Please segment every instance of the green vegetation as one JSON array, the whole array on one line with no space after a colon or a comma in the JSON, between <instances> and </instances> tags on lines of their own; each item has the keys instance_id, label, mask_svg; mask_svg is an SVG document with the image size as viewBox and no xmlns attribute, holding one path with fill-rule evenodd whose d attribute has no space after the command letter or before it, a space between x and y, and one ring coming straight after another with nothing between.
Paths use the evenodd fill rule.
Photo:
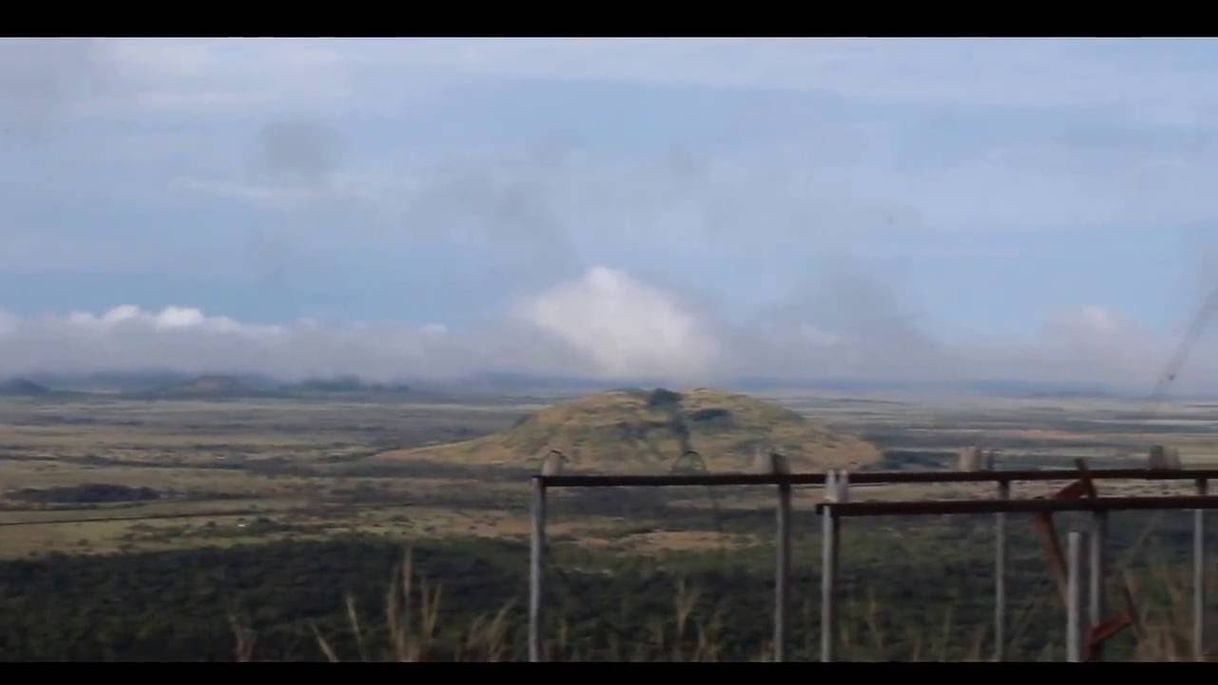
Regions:
<instances>
[{"instance_id":1,"label":"green vegetation","mask_svg":"<svg viewBox=\"0 0 1218 685\"><path fill-rule=\"evenodd\" d=\"M964 402L773 395L767 403L713 391L619 391L550 407L535 399L481 397L460 402L350 394L338 387L324 401L304 394L293 398L151 399L56 394L0 399L0 627L0 659L321 660L522 659L529 523L527 479L537 466L526 458L498 464L453 457L449 443L542 445L570 438L570 456L617 449L608 458L659 470L745 467L735 460L757 434L781 446L783 438L864 436L884 453L870 468L942 468L964 444L997 447L1002 468L1064 464L1081 455L1098 465L1140 464L1151 441L1179 445L1185 465L1201 465L1216 446L1212 406L1177 405L1152 422L1116 400L975 399ZM552 490L550 502L547 647L555 659L759 659L770 650L774 496L771 488ZM989 654L992 563L991 518L853 519L844 526L841 656L851 659L968 659ZM1113 568L1132 572L1149 624L1141 639L1126 633L1113 643L1109 658L1166 658L1187 653L1189 513L1112 517ZM1063 616L1028 519L1013 516L1010 522L1011 658L1060 659ZM819 490L796 488L792 524L796 532L790 658L814 659L819 637L819 522L813 512ZM991 494L986 485L858 488L857 498L979 497ZM1191 492L1191 483L1103 484L1109 494ZM1046 495L1061 484L1021 484L1015 497ZM677 457L684 438L706 459ZM1110 605L1117 606L1119 573L1113 573Z\"/></svg>"},{"instance_id":2,"label":"green vegetation","mask_svg":"<svg viewBox=\"0 0 1218 685\"><path fill-rule=\"evenodd\" d=\"M433 613L428 630L414 630L412 659L524 658L527 544L461 539L412 546L408 563L413 585L403 590L405 541L358 535L350 539L101 556L51 556L40 560L0 562L0 654L6 660L231 660L238 657L238 636L245 640L244 658L258 660L383 660L403 658L400 640L391 637L403 624ZM548 576L546 635L551 659L689 659L752 660L766 657L771 628L772 550L760 549L743 556L690 551L653 557L590 551L568 541L556 541ZM916 526L888 521L873 527L851 526L843 560L841 657L856 660L955 660L983 658L991 648L988 520L963 520ZM1010 584L1012 659L1061 659L1064 619L1027 529L1014 534ZM1165 553L1159 567L1133 566L1148 627L1141 641L1131 631L1110 643L1110 659L1145 657L1146 645L1188 653L1175 626L1188 617L1179 599L1183 569L1179 555ZM800 540L791 608L791 658L815 659L819 642L814 534ZM1172 527L1167 537L1188 535L1184 527ZM498 618L492 645L486 632Z\"/></svg>"},{"instance_id":3,"label":"green vegetation","mask_svg":"<svg viewBox=\"0 0 1218 685\"><path fill-rule=\"evenodd\" d=\"M97 503L139 501L159 499L161 495L155 489L144 487L135 488L114 484L84 484L75 486L50 487L41 489L25 488L8 493L8 497L15 500L45 503Z\"/></svg>"}]
</instances>

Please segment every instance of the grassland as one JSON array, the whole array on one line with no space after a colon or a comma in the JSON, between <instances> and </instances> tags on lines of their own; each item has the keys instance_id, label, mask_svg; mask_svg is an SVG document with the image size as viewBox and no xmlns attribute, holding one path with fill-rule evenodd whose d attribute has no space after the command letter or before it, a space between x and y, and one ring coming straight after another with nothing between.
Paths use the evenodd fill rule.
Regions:
<instances>
[{"instance_id":1,"label":"grassland","mask_svg":"<svg viewBox=\"0 0 1218 685\"><path fill-rule=\"evenodd\" d=\"M233 659L234 619L258 635L255 659L323 659L312 624L343 658L358 658L344 597L355 596L369 644L383 644L385 586L405 547L415 548L420 572L444 586L443 623L432 646L434 658L457 658L475 616L491 617L506 606L502 658L519 657L528 527L527 477L536 465L437 459L435 445L482 438L514 426L553 398L480 398L457 402L413 401L407 398L184 400L0 398L0 613L5 617L0 659ZM688 617L685 656L695 654L699 629L720 658L751 659L766 653L772 573L772 494L763 488L554 492L551 505L554 651L564 658L665 658L678 630L670 625L679 580L700 597ZM1004 466L1071 462L1085 456L1097 464L1140 464L1149 443L1178 446L1186 465L1212 465L1218 452L1218 404L1175 404L1149 418L1137 403L1087 399L923 398L773 393L767 397L836 431L860 435L884 451L879 468L923 468L949 464L957 448L974 443L999 449ZM843 649L856 658L964 658L986 648L990 587L990 522L982 518L851 521L843 561L848 631ZM1059 610L1051 600L1038 546L1025 522L1013 523L1012 600L1026 606L1026 628L1012 648L1016 658L1051 658L1060 642ZM1113 553L1145 578L1167 578L1183 559L1189 535L1187 513L1159 518L1149 545L1133 548L1152 517L1132 514L1113 521ZM811 511L819 491L796 490L797 656L811 657L816 639L817 522ZM987 492L980 486L860 488L857 498L966 497ZM114 501L99 484L151 490L156 497ZM1189 485L1131 485L1119 492L1188 492ZM1018 489L1016 496L1044 494L1054 484ZM1160 607L1179 604L1162 584ZM1118 652L1137 654L1130 637Z\"/></svg>"}]
</instances>

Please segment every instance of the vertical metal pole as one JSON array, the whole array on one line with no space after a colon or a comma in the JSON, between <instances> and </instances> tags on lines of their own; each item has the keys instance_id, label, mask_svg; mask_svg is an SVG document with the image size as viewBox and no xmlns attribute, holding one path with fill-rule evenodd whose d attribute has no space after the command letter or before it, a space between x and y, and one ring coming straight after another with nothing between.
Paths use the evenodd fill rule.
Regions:
<instances>
[{"instance_id":1,"label":"vertical metal pole","mask_svg":"<svg viewBox=\"0 0 1218 685\"><path fill-rule=\"evenodd\" d=\"M1102 622L1105 609L1104 594L1104 586L1106 574L1104 551L1107 529L1107 511L1095 511L1092 515L1092 523L1089 550L1089 623L1092 629ZM1092 655L1093 659L1098 660L1102 658L1102 645L1096 645Z\"/></svg>"},{"instance_id":2,"label":"vertical metal pole","mask_svg":"<svg viewBox=\"0 0 1218 685\"><path fill-rule=\"evenodd\" d=\"M777 532L776 571L774 623L774 661L784 662L787 627L787 611L789 587L791 538L790 529L791 486L788 482L778 485L778 504L776 516Z\"/></svg>"},{"instance_id":3,"label":"vertical metal pole","mask_svg":"<svg viewBox=\"0 0 1218 685\"><path fill-rule=\"evenodd\" d=\"M1204 509L1195 509L1194 514L1194 574L1193 627L1194 659L1203 662L1205 655L1204 628L1204 610L1205 598ZM1207 479L1197 479L1197 494L1204 497L1207 493Z\"/></svg>"},{"instance_id":4,"label":"vertical metal pole","mask_svg":"<svg viewBox=\"0 0 1218 685\"><path fill-rule=\"evenodd\" d=\"M839 521L832 506L828 505L823 508L822 519L822 577L821 658L822 662L832 662L834 640L836 633L836 612L834 592L835 578L837 574Z\"/></svg>"},{"instance_id":5,"label":"vertical metal pole","mask_svg":"<svg viewBox=\"0 0 1218 685\"><path fill-rule=\"evenodd\" d=\"M995 535L996 539L995 556L995 587L994 632L995 637L994 650L994 660L999 663L1005 659L1006 607L1006 549L1007 545L1006 532L1006 514L1000 512L995 515ZM1010 497L1010 481L1003 480L998 482L998 498L1007 501Z\"/></svg>"},{"instance_id":6,"label":"vertical metal pole","mask_svg":"<svg viewBox=\"0 0 1218 685\"><path fill-rule=\"evenodd\" d=\"M532 479L532 523L530 577L529 626L529 662L538 662L542 660L541 651L542 636L541 631L543 579L546 510L545 503L545 489L540 478L535 476Z\"/></svg>"},{"instance_id":7,"label":"vertical metal pole","mask_svg":"<svg viewBox=\"0 0 1218 685\"><path fill-rule=\"evenodd\" d=\"M1069 662L1081 662L1081 567L1081 555L1082 533L1073 530L1069 535L1068 549L1067 612L1067 657Z\"/></svg>"}]
</instances>

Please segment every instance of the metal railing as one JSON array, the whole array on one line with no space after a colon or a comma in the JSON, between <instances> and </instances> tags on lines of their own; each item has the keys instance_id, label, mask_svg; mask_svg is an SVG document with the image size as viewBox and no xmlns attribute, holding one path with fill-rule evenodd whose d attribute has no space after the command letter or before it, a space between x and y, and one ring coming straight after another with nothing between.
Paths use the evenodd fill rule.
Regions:
<instances>
[{"instance_id":1,"label":"metal railing","mask_svg":"<svg viewBox=\"0 0 1218 685\"><path fill-rule=\"evenodd\" d=\"M1100 624L1103 610L1104 549L1107 512L1130 510L1194 510L1193 621L1194 658L1201 660L1204 654L1204 510L1218 508L1218 497L1207 495L1207 481L1218 477L1218 469L1112 469L1076 470L1072 469L958 471L876 471L853 473L832 470L821 474L707 474L643 476L635 475L539 475L532 477L532 519L528 648L530 661L542 661L546 490L552 488L715 486L777 486L774 634L774 660L784 661L787 636L787 599L789 595L791 534L790 528L791 490L796 485L823 485L824 501L815 507L822 520L821 661L833 660L836 629L835 587L839 570L841 519L851 517L910 515L995 514L995 661L1003 661L1006 623L1006 514L1092 511L1090 558L1090 622L1093 629ZM1010 499L1011 482L1072 481L1080 478L1097 480L1195 481L1197 496L1113 497ZM997 484L997 499L849 502L849 485L974 483L989 482ZM1068 659L1082 661L1079 581L1081 533L1071 532L1069 538L1066 586Z\"/></svg>"}]
</instances>

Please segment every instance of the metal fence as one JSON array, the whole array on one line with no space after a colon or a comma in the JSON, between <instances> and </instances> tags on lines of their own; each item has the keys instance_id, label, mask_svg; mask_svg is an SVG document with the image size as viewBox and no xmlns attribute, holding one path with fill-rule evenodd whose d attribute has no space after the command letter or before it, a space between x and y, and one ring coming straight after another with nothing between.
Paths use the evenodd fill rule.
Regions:
<instances>
[{"instance_id":1,"label":"metal fence","mask_svg":"<svg viewBox=\"0 0 1218 685\"><path fill-rule=\"evenodd\" d=\"M1104 619L1105 544L1108 512L1132 510L1194 510L1193 580L1193 631L1194 657L1200 661L1204 655L1204 510L1218 508L1218 496L1207 496L1207 481L1218 477L1218 469L1088 469L1081 463L1079 469L897 472L876 471L853 473L832 470L822 474L717 474L637 476L584 475L537 475L532 478L532 519L528 648L530 661L542 660L546 494L548 488L656 487L701 486L773 486L777 489L775 584L773 641L775 661L785 660L791 549L791 490L794 485L823 485L824 498L815 508L822 520L821 661L833 660L837 618L835 590L839 569L842 519L848 517L995 514L994 660L1003 661L1006 626L1006 514L1033 514L1045 520L1055 511L1091 512L1089 555L1089 632L1085 640L1081 612L1081 551L1083 533L1069 533L1068 554L1062 555L1054 536L1049 539L1051 563L1055 555L1062 562L1054 573L1067 608L1066 637L1068 659L1075 662L1100 656L1090 648L1120 628L1119 621ZM996 498L976 500L849 501L849 484L936 484L987 482L996 484ZM1195 481L1197 496L1097 497L1092 480ZM1012 482L1075 481L1052 498L1010 499Z\"/></svg>"}]
</instances>

